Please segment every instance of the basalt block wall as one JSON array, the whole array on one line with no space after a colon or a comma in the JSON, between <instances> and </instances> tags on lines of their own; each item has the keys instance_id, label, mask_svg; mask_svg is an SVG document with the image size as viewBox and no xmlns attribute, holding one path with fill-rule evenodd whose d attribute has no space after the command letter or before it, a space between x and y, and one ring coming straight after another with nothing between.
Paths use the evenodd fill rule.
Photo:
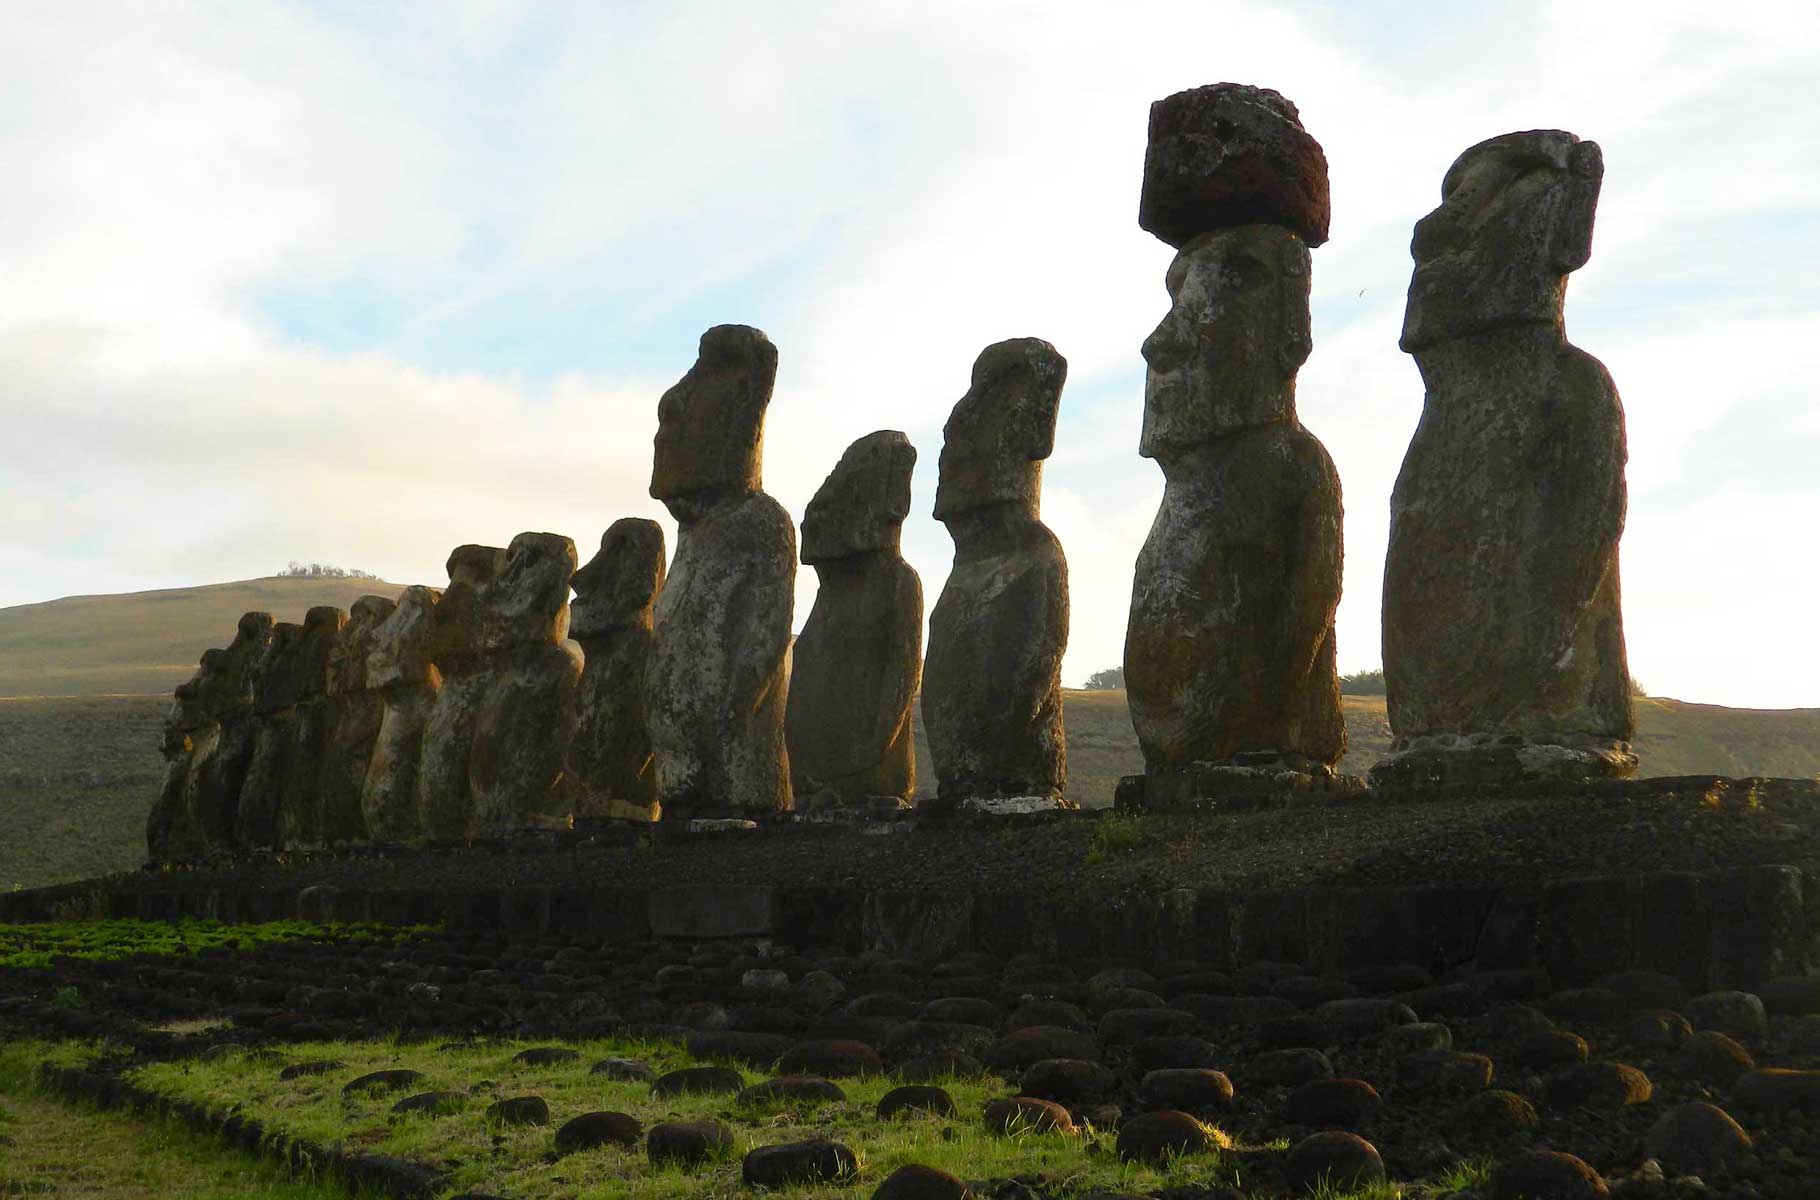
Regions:
<instances>
[{"instance_id":1,"label":"basalt block wall","mask_svg":"<svg viewBox=\"0 0 1820 1200\"><path fill-rule=\"evenodd\" d=\"M58 887L0 896L0 921L40 921L82 915L167 920L189 917L253 923L287 918L446 925L454 931L521 940L594 940L768 938L795 946L835 946L930 963L972 949L1005 956L1029 952L1059 960L1118 957L1150 965L1193 961L1224 971L1255 961L1291 961L1318 972L1341 972L1369 964L1414 963L1437 973L1541 968L1555 987L1579 986L1614 971L1645 968L1675 975L1692 989L1747 988L1779 975L1820 972L1820 862L1594 876L1519 887L1436 886L1326 887L1244 891L1186 886L1117 895L1080 894L1066 902L1024 891L876 890L845 886L687 884L656 889L520 887L449 892L320 886L292 889Z\"/></svg>"}]
</instances>

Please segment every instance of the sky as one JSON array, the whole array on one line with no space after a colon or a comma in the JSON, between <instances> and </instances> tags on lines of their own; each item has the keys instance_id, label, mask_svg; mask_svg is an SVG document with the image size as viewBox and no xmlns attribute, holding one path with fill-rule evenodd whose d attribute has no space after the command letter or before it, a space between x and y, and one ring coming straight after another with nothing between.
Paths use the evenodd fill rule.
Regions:
<instances>
[{"instance_id":1,"label":"sky","mask_svg":"<svg viewBox=\"0 0 1820 1200\"><path fill-rule=\"evenodd\" d=\"M584 562L617 517L669 518L646 494L657 397L691 365L701 331L727 321L764 328L781 353L766 435L766 488L797 517L847 443L879 427L905 430L921 453L904 545L933 605L953 549L930 515L942 426L981 347L1011 336L1047 338L1070 362L1043 507L1071 562L1073 613L1066 683L1120 662L1133 562L1161 497L1161 472L1136 452L1143 386L1142 340L1164 314L1170 249L1135 224L1149 102L1218 80L1271 86L1294 101L1331 164L1332 239L1313 253L1313 353L1300 375L1298 412L1335 458L1344 486L1346 569L1337 640L1343 672L1379 665L1379 604L1391 485L1422 406L1422 383L1396 342L1410 270L1408 238L1461 149L1511 129L1562 128L1601 143L1607 165L1591 260L1568 288L1568 336L1610 368L1628 413L1630 509L1620 556L1632 672L1652 694L1746 707L1820 706L1820 650L1813 633L1820 509L1820 273L1820 7L1793 3L1124 3L673 3L81 3L9 3L0 20L0 606L270 575L294 559L361 568L398 582L440 583L450 548L545 529L573 537ZM796 624L814 601L814 571L801 569Z\"/></svg>"}]
</instances>

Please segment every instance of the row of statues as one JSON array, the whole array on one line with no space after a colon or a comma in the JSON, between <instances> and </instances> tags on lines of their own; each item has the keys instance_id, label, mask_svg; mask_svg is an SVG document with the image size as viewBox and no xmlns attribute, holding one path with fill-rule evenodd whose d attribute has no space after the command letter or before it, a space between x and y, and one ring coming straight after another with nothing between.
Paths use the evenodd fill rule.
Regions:
<instances>
[{"instance_id":1,"label":"row of statues","mask_svg":"<svg viewBox=\"0 0 1820 1200\"><path fill-rule=\"evenodd\" d=\"M1068 806L1060 670L1069 621L1067 561L1040 515L1042 464L1051 452L1067 363L1048 342L1022 337L986 347L944 429L934 513L955 541L954 564L924 633L921 582L898 550L917 453L903 433L879 430L852 443L806 508L799 553L821 584L799 638L790 638L799 528L762 487L763 427L777 368L777 350L759 330L728 324L704 333L696 363L660 400L650 488L679 526L673 557L653 521L615 521L584 567L567 537L526 532L506 547L461 546L448 559L448 585L310 611L300 626L253 613L178 691L165 736L169 775L148 830L156 858L351 840L450 839L583 818L731 818L803 808L899 809L916 795L911 713L920 701L938 784L926 807L1021 811ZM1394 750L1371 776L1381 787L1614 777L1635 771L1616 559L1625 506L1623 411L1604 367L1564 339L1565 277L1587 260L1602 167L1598 146L1558 130L1495 137L1465 151L1445 175L1442 205L1418 223L1402 347L1416 357L1428 394L1394 493L1383 605L1384 663ZM1342 582L1342 490L1331 457L1296 417L1296 375L1311 351L1311 250L1327 240L1329 199L1325 157L1291 102L1271 90L1222 83L1177 94L1152 106L1139 223L1177 251L1165 277L1170 309L1141 347L1147 367L1140 451L1163 469L1165 494L1136 565L1124 660L1129 706L1147 770L1121 784L1121 801L1168 810L1239 790L1360 788L1335 770L1344 750L1333 627Z\"/></svg>"}]
</instances>

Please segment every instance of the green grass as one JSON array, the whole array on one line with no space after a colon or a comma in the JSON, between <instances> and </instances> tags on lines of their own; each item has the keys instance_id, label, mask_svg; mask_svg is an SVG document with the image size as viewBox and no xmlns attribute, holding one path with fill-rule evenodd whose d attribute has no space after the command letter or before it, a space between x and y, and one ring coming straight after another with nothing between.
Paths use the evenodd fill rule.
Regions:
<instances>
[{"instance_id":1,"label":"green grass","mask_svg":"<svg viewBox=\"0 0 1820 1200\"><path fill-rule=\"evenodd\" d=\"M1145 840L1145 825L1142 813L1107 813L1097 820L1085 857L1086 865L1094 865L1104 862L1118 854L1137 848Z\"/></svg>"},{"instance_id":2,"label":"green grass","mask_svg":"<svg viewBox=\"0 0 1820 1200\"><path fill-rule=\"evenodd\" d=\"M46 968L60 956L78 959L111 961L135 955L186 956L219 946L247 952L262 943L307 940L336 942L397 941L427 932L423 927L398 927L362 923L322 925L292 920L250 925L228 924L213 920L187 919L175 922L112 919L0 926L0 968Z\"/></svg>"}]
</instances>

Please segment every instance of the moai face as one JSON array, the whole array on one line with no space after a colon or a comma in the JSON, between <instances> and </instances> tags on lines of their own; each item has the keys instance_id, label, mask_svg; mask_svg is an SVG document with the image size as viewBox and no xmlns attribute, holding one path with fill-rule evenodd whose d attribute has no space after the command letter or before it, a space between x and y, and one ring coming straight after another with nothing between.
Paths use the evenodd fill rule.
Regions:
<instances>
[{"instance_id":1,"label":"moai face","mask_svg":"<svg viewBox=\"0 0 1820 1200\"><path fill-rule=\"evenodd\" d=\"M568 599L577 559L573 541L561 535L528 532L517 535L508 546L502 570L484 593L486 645L489 649L544 643L559 643L567 636L569 616Z\"/></svg>"},{"instance_id":2,"label":"moai face","mask_svg":"<svg viewBox=\"0 0 1820 1200\"><path fill-rule=\"evenodd\" d=\"M1407 352L1501 325L1561 322L1566 276L1589 259L1595 211L1604 169L1599 145L1556 129L1506 134L1467 149L1445 174L1442 205L1416 223L1411 249L1415 261L1400 346Z\"/></svg>"},{"instance_id":3,"label":"moai face","mask_svg":"<svg viewBox=\"0 0 1820 1200\"><path fill-rule=\"evenodd\" d=\"M777 351L762 332L746 326L727 325L710 328L700 339L698 359L683 378L660 398L650 495L676 510L672 502L703 493L745 494L758 491L762 485L761 471L764 416L776 378Z\"/></svg>"},{"instance_id":4,"label":"moai face","mask_svg":"<svg viewBox=\"0 0 1820 1200\"><path fill-rule=\"evenodd\" d=\"M970 388L954 408L944 428L944 443L940 458L934 518L944 521L979 508L1013 501L1034 517L1040 505L1041 463L1052 451L1059 398L1066 376L1066 360L1048 343L1032 337L997 343L984 349L974 364Z\"/></svg>"},{"instance_id":5,"label":"moai face","mask_svg":"<svg viewBox=\"0 0 1820 1200\"><path fill-rule=\"evenodd\" d=\"M428 587L412 586L404 590L391 613L374 628L366 665L367 687L376 689L394 686L431 683L438 677L431 659L436 608L442 592Z\"/></svg>"},{"instance_id":6,"label":"moai face","mask_svg":"<svg viewBox=\"0 0 1820 1200\"><path fill-rule=\"evenodd\" d=\"M852 443L807 506L800 528L802 562L809 564L898 547L911 501L911 480L917 454L904 433L897 431L877 431Z\"/></svg>"},{"instance_id":7,"label":"moai face","mask_svg":"<svg viewBox=\"0 0 1820 1200\"><path fill-rule=\"evenodd\" d=\"M1206 234L1191 241L1177 254L1165 278L1172 309L1142 345L1148 367L1140 451L1146 458L1197 445L1241 429L1291 419L1295 375L1310 352L1310 254L1298 236L1276 225L1249 225Z\"/></svg>"},{"instance_id":8,"label":"moai face","mask_svg":"<svg viewBox=\"0 0 1820 1200\"><path fill-rule=\"evenodd\" d=\"M303 641L305 625L291 622L277 622L253 671L252 683L255 711L268 714L296 704L294 685L297 673L294 664Z\"/></svg>"},{"instance_id":9,"label":"moai face","mask_svg":"<svg viewBox=\"0 0 1820 1200\"><path fill-rule=\"evenodd\" d=\"M624 518L613 523L602 536L598 553L574 574L572 584L576 599L571 605L570 635L578 641L604 636L619 628L650 627L652 612L665 577L665 545L662 527L653 521L639 518Z\"/></svg>"},{"instance_id":10,"label":"moai face","mask_svg":"<svg viewBox=\"0 0 1820 1200\"><path fill-rule=\"evenodd\" d=\"M434 608L435 636L433 658L446 671L448 662L479 649L485 593L505 567L506 552L503 548L469 544L455 548L446 563L450 581Z\"/></svg>"},{"instance_id":11,"label":"moai face","mask_svg":"<svg viewBox=\"0 0 1820 1200\"><path fill-rule=\"evenodd\" d=\"M367 662L376 628L394 611L395 602L384 597L369 595L360 598L351 606L346 624L335 638L328 655L326 678L326 691L331 694L347 694L367 689Z\"/></svg>"}]
</instances>

